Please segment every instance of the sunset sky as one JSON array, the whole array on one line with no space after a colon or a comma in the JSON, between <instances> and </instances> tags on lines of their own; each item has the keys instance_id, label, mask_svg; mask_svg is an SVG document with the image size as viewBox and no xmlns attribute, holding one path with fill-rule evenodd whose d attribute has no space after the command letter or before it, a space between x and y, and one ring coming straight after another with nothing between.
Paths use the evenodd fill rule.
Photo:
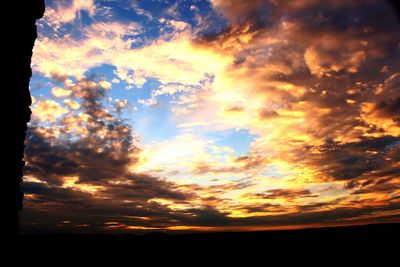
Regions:
<instances>
[{"instance_id":1,"label":"sunset sky","mask_svg":"<svg viewBox=\"0 0 400 267\"><path fill-rule=\"evenodd\" d=\"M389 4L381 0L346 1L338 0L251 0L170 1L166 0L48 0L45 16L37 22L38 34L32 60L33 74L30 85L32 97L32 118L27 135L23 189L25 193L24 210L21 214L22 232L84 232L211 231L282 229L400 221L400 24Z\"/></svg>"}]
</instances>

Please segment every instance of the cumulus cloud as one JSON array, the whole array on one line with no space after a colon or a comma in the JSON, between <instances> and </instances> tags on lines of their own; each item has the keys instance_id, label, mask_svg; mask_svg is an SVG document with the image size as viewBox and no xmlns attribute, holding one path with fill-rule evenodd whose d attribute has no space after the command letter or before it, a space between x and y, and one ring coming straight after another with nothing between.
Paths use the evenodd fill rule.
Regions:
<instances>
[{"instance_id":1,"label":"cumulus cloud","mask_svg":"<svg viewBox=\"0 0 400 267\"><path fill-rule=\"evenodd\" d=\"M42 101L36 101L33 107L32 106L32 111L34 115L34 118L43 122L54 122L60 117L68 112L68 109L57 102L50 100L46 100Z\"/></svg>"},{"instance_id":2,"label":"cumulus cloud","mask_svg":"<svg viewBox=\"0 0 400 267\"><path fill-rule=\"evenodd\" d=\"M60 98L70 96L72 92L59 87L53 87L51 91L52 95L55 97Z\"/></svg>"},{"instance_id":3,"label":"cumulus cloud","mask_svg":"<svg viewBox=\"0 0 400 267\"><path fill-rule=\"evenodd\" d=\"M135 137L130 126L117 118L116 114L106 110L102 103L106 95L106 89L102 83L84 79L78 82L69 88L75 97L79 97L82 102L76 113L64 114L63 118L57 117L52 127L40 126L41 121L35 118L27 134L27 141L28 145L24 152L26 160L24 190L27 196L28 208L27 214L33 209L38 208L38 212L43 212L45 216L57 216L52 212L40 211L40 204L47 203L60 210L65 210L62 216L81 221L88 218L79 216L82 212L101 221L112 216L127 216L131 214L147 216L167 216L171 209L166 206L158 205L148 202L155 198L183 202L193 197L193 193L180 190L177 185L162 178L142 173L131 172L131 167L136 165L141 151L135 144ZM71 202L79 205L79 209L71 209ZM98 206L102 210L99 215ZM57 134L52 133L58 128Z\"/></svg>"}]
</instances>

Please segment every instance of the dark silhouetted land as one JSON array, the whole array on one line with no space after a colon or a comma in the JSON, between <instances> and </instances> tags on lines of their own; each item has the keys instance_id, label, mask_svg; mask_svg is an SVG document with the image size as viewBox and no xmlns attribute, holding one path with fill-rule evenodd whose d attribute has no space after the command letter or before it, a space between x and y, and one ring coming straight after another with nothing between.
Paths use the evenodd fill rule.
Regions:
<instances>
[{"instance_id":1,"label":"dark silhouetted land","mask_svg":"<svg viewBox=\"0 0 400 267\"><path fill-rule=\"evenodd\" d=\"M389 251L396 248L400 239L400 224L376 224L372 225L337 227L296 230L288 230L253 232L229 232L207 233L177 234L155 233L141 235L123 234L59 234L37 235L24 235L19 237L20 247L27 248L31 251L36 250L40 251L78 253L92 251L96 253L150 253L158 256L160 252L177 253L187 253L199 256L203 255L226 253L233 255L237 253L245 254L252 253L269 253L273 251L281 252L288 251L307 251L311 252L335 250L353 252L362 249L385 249Z\"/></svg>"}]
</instances>

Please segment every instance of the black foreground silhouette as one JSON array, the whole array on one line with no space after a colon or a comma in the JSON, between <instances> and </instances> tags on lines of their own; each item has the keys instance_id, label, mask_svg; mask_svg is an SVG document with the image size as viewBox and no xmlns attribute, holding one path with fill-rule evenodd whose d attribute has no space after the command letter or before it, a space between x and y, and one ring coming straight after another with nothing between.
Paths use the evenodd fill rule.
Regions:
<instances>
[{"instance_id":1,"label":"black foreground silhouette","mask_svg":"<svg viewBox=\"0 0 400 267\"><path fill-rule=\"evenodd\" d=\"M11 32L7 33L9 38L5 52L6 68L4 76L6 83L3 90L12 105L12 109L6 112L6 126L12 129L6 131L6 144L3 149L3 155L7 155L4 165L2 192L5 205L2 222L4 226L5 237L17 238L18 244L33 251L40 250L54 251L69 247L76 251L95 249L99 251L108 249L121 252L135 250L170 250L171 248L194 252L211 251L245 251L262 253L269 249L297 248L301 250L340 246L340 248L371 247L390 247L395 248L400 236L400 224L384 224L327 228L286 231L244 232L218 233L176 234L156 233L144 235L123 235L103 234L95 235L63 234L41 235L24 235L17 237L19 227L18 214L22 209L23 194L20 189L20 184L22 180L22 170L24 165L23 156L25 133L31 112L29 107L31 103L29 88L29 81L32 73L30 66L33 45L37 36L35 22L44 15L44 0L30 0L25 2L17 1L9 1L9 10L19 10L17 23L11 28Z\"/></svg>"}]
</instances>

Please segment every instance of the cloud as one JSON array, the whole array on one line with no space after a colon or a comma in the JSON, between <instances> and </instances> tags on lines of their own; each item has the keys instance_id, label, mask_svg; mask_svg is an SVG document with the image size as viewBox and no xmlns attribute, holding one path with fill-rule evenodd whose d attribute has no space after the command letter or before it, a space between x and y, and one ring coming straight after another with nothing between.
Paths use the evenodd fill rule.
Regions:
<instances>
[{"instance_id":1,"label":"cloud","mask_svg":"<svg viewBox=\"0 0 400 267\"><path fill-rule=\"evenodd\" d=\"M70 109L75 110L79 109L80 108L80 104L76 101L69 99L65 99L64 102Z\"/></svg>"},{"instance_id":2,"label":"cloud","mask_svg":"<svg viewBox=\"0 0 400 267\"><path fill-rule=\"evenodd\" d=\"M147 46L131 49L131 45L135 45L135 39L127 37L136 35L140 27L134 23L126 24L115 22L106 24L98 22L84 28L85 38L77 39L71 36L67 35L57 39L39 38L35 46L33 66L35 70L48 76L52 73L67 73L72 76L83 77L84 72L91 68L106 64L110 64L116 67L115 73L119 79L140 87L149 78L154 78L165 84L170 83L180 83L186 85L198 85L212 69L221 68L226 64L226 60L211 51L199 50L192 46L187 32L178 33L170 41L162 37L148 44ZM209 62L214 62L210 67Z\"/></svg>"},{"instance_id":3,"label":"cloud","mask_svg":"<svg viewBox=\"0 0 400 267\"><path fill-rule=\"evenodd\" d=\"M46 7L46 11L44 16L45 20L49 22L51 26L53 26L56 28L60 27L62 23L69 23L73 21L77 18L80 18L81 11L86 11L90 17L94 15L96 11L96 7L93 0L87 0L83 1L79 0L74 0L70 1L60 1L52 2L52 5Z\"/></svg>"},{"instance_id":4,"label":"cloud","mask_svg":"<svg viewBox=\"0 0 400 267\"><path fill-rule=\"evenodd\" d=\"M61 98L65 97L70 96L72 92L59 87L53 87L51 91L52 95L57 98Z\"/></svg>"},{"instance_id":5,"label":"cloud","mask_svg":"<svg viewBox=\"0 0 400 267\"><path fill-rule=\"evenodd\" d=\"M138 23L117 21L106 23L95 21L81 27L82 35L62 35L58 38L40 37L37 42L33 63L34 71L58 81L52 96L63 97L70 93L63 103L38 97L33 107L33 123L28 135L26 174L29 178L26 184L29 206L27 215L42 222L70 220L74 226L90 224L93 229L137 230L142 229L239 229L282 226L325 225L399 219L399 159L399 44L396 35L400 26L387 4L381 1L325 1L314 0L294 1L216 1L211 2L216 11L227 19L218 30L211 31L211 22L204 18L201 30L182 22L175 4L166 13L176 18L162 21L166 30L151 40L138 40L147 29ZM138 97L138 103L154 107L165 106L172 112L172 119L178 126L178 134L161 142L140 145L131 127L119 117L132 99L119 99L112 108L104 103L105 97L124 82L130 86L146 90L145 84L153 79L161 83ZM229 150L214 139L215 133L234 132L242 130L254 137L243 154L236 151L235 142ZM87 71L105 64L113 66L113 85L100 77L86 78ZM73 199L79 208L73 211L65 199ZM136 5L136 13L146 17L147 11ZM43 219L33 216L34 212L44 213ZM245 143L241 135L234 141ZM58 214L56 210L67 210L66 214Z\"/></svg>"},{"instance_id":6,"label":"cloud","mask_svg":"<svg viewBox=\"0 0 400 267\"><path fill-rule=\"evenodd\" d=\"M100 104L105 95L105 90L101 84L88 80L82 80L75 84L66 86L73 96L81 99L82 103L78 104L75 100L71 99L66 102L76 110L69 112L59 104L50 100L36 101L33 111L33 124L28 133L28 141L29 145L26 150L27 161L31 163L26 172L33 171L32 176L36 170L43 179L47 179L41 176L47 171L50 179L54 179L53 175L75 176L80 172L80 180L100 180L113 177L119 172L123 171L123 167L131 160L129 153L139 149L132 145L133 138L130 127L112 115ZM61 129L53 140L50 133L56 128ZM54 127L47 127L39 124L44 121L52 122ZM60 182L59 177L53 182ZM83 167L79 171L78 167Z\"/></svg>"},{"instance_id":7,"label":"cloud","mask_svg":"<svg viewBox=\"0 0 400 267\"><path fill-rule=\"evenodd\" d=\"M225 16L232 20L245 19L249 19L254 13L259 12L261 13L260 8L263 7L265 8L267 1L262 0L248 1L233 0L231 1L215 0L211 0L212 5L218 10L222 12Z\"/></svg>"},{"instance_id":8,"label":"cloud","mask_svg":"<svg viewBox=\"0 0 400 267\"><path fill-rule=\"evenodd\" d=\"M361 50L355 52L351 54L343 55L341 59L334 51L323 51L324 47L311 46L306 50L305 55L305 60L312 74L320 77L329 73L332 72L349 71L347 72L353 73L357 72L360 65L366 58L365 52ZM326 44L327 40L322 40L321 43ZM340 51L343 50L340 48L336 48Z\"/></svg>"},{"instance_id":9,"label":"cloud","mask_svg":"<svg viewBox=\"0 0 400 267\"><path fill-rule=\"evenodd\" d=\"M36 101L32 108L33 116L33 118L39 120L43 122L54 122L60 117L68 112L68 109L57 102L50 100L45 100L43 101Z\"/></svg>"},{"instance_id":10,"label":"cloud","mask_svg":"<svg viewBox=\"0 0 400 267\"><path fill-rule=\"evenodd\" d=\"M269 159L258 155L244 155L246 156L232 157L228 157L227 161L221 164L217 161L212 161L208 162L204 161L199 161L195 163L192 167L192 172L195 174L211 174L215 175L221 173L232 173L230 174L237 173L255 172L260 169L264 168L268 160Z\"/></svg>"},{"instance_id":11,"label":"cloud","mask_svg":"<svg viewBox=\"0 0 400 267\"><path fill-rule=\"evenodd\" d=\"M151 12L146 11L145 9L141 8L137 2L138 1L132 0L131 2L131 6L135 12L137 14L141 16L143 16L150 20L154 18L153 17L151 13Z\"/></svg>"},{"instance_id":12,"label":"cloud","mask_svg":"<svg viewBox=\"0 0 400 267\"><path fill-rule=\"evenodd\" d=\"M399 114L400 106L400 97L393 96L395 98L388 98L384 99L377 103L371 102L365 102L361 104L361 117L367 124L372 125L382 130L386 133L393 136L400 136L400 112Z\"/></svg>"},{"instance_id":13,"label":"cloud","mask_svg":"<svg viewBox=\"0 0 400 267\"><path fill-rule=\"evenodd\" d=\"M255 195L256 197L269 199L282 198L290 200L292 200L296 198L311 197L319 197L316 195L312 195L311 191L307 189L273 189L266 192L268 193L265 194L257 194Z\"/></svg>"},{"instance_id":14,"label":"cloud","mask_svg":"<svg viewBox=\"0 0 400 267\"><path fill-rule=\"evenodd\" d=\"M26 165L24 170L25 180L23 187L26 194L26 201L27 217L35 208L37 213L42 213L45 218L50 221L54 218L69 217L73 222L80 221L72 225L91 224L87 222L104 222L113 216L117 217L142 214L144 216L166 217L172 209L162 204L155 204L151 201L156 198L175 202L182 203L194 197L193 193L181 190L177 184L159 177L143 173L132 172L131 168L137 164L141 149L134 144L134 137L131 127L118 118L115 113L106 110L102 103L106 96L106 85L85 79L73 84L68 87L74 97L78 97L82 103L76 112L54 120L52 127L41 126L41 122L35 118L27 134L27 146L25 150ZM48 205L59 210L63 210L62 215L52 210L41 209L42 205ZM77 204L79 208L72 208L70 204ZM60 129L56 134L52 134L56 128ZM88 216L80 216L83 212ZM87 130L79 132L81 128Z\"/></svg>"}]
</instances>

